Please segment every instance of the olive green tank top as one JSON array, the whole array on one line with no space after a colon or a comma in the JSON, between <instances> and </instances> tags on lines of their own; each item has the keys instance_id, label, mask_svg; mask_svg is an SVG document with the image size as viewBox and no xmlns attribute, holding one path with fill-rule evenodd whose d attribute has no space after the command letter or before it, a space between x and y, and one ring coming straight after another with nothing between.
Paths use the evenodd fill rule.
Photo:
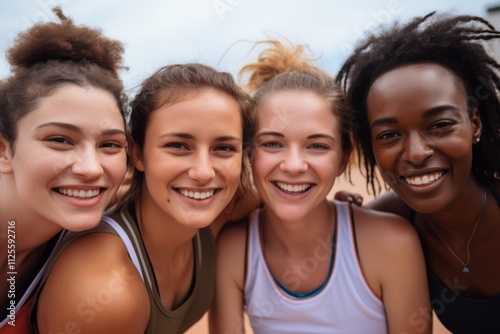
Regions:
<instances>
[{"instance_id":1,"label":"olive green tank top","mask_svg":"<svg viewBox=\"0 0 500 334\"><path fill-rule=\"evenodd\" d=\"M144 280L149 295L150 305L150 317L145 334L168 333L183 333L198 321L209 308L214 298L215 280L215 260L216 254L215 241L209 227L200 229L193 239L193 244L195 263L194 276L190 292L185 301L176 309L170 310L163 307L154 272L138 228L135 217L135 213L123 208L122 210L107 217L103 217L103 221L94 229L76 233L68 233L58 249L53 263L66 247L77 238L90 233L112 233L118 235L123 241L129 252L129 256ZM50 264L35 297L34 306L30 317L33 328L37 328L36 323L36 307L39 294L53 265Z\"/></svg>"}]
</instances>

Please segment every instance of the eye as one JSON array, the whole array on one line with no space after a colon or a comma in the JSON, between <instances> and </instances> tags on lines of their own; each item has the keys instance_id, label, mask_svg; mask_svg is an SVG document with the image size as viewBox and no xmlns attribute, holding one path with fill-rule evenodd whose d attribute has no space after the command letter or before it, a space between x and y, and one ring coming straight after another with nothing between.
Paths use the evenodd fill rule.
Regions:
<instances>
[{"instance_id":1,"label":"eye","mask_svg":"<svg viewBox=\"0 0 500 334\"><path fill-rule=\"evenodd\" d=\"M432 124L429 129L432 130L437 130L445 128L449 128L449 127L454 125L456 123L449 121L439 121Z\"/></svg>"},{"instance_id":2,"label":"eye","mask_svg":"<svg viewBox=\"0 0 500 334\"><path fill-rule=\"evenodd\" d=\"M260 146L264 148L281 148L282 146L279 142L275 141L267 141L260 144Z\"/></svg>"},{"instance_id":3,"label":"eye","mask_svg":"<svg viewBox=\"0 0 500 334\"><path fill-rule=\"evenodd\" d=\"M69 145L73 143L67 138L62 136L53 136L45 139L45 141L52 143L63 145Z\"/></svg>"},{"instance_id":4,"label":"eye","mask_svg":"<svg viewBox=\"0 0 500 334\"><path fill-rule=\"evenodd\" d=\"M329 146L325 144L317 143L315 143L310 145L310 148L316 150L328 150L329 148Z\"/></svg>"},{"instance_id":5,"label":"eye","mask_svg":"<svg viewBox=\"0 0 500 334\"><path fill-rule=\"evenodd\" d=\"M234 146L230 145L220 145L215 148L215 151L222 152L228 152L228 153L232 152L236 152L237 150Z\"/></svg>"},{"instance_id":6,"label":"eye","mask_svg":"<svg viewBox=\"0 0 500 334\"><path fill-rule=\"evenodd\" d=\"M119 143L113 142L106 142L101 145L101 147L108 148L120 148L123 146Z\"/></svg>"},{"instance_id":7,"label":"eye","mask_svg":"<svg viewBox=\"0 0 500 334\"><path fill-rule=\"evenodd\" d=\"M377 140L389 140L394 139L398 137L398 135L396 132L392 131L386 131L381 133L374 138Z\"/></svg>"},{"instance_id":8,"label":"eye","mask_svg":"<svg viewBox=\"0 0 500 334\"><path fill-rule=\"evenodd\" d=\"M121 143L113 141L107 141L109 142L105 142L100 145L100 148L104 149L106 152L111 153L116 153L121 151L124 147L125 146Z\"/></svg>"},{"instance_id":9,"label":"eye","mask_svg":"<svg viewBox=\"0 0 500 334\"><path fill-rule=\"evenodd\" d=\"M172 142L164 145L165 148L177 150L187 150L189 149L187 145L183 143L179 142Z\"/></svg>"}]
</instances>

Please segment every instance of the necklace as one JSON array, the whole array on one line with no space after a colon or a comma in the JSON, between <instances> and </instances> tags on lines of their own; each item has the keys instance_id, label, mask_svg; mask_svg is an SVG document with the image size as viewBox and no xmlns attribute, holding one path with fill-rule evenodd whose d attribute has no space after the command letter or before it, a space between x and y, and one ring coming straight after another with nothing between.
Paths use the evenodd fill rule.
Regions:
<instances>
[{"instance_id":1,"label":"necklace","mask_svg":"<svg viewBox=\"0 0 500 334\"><path fill-rule=\"evenodd\" d=\"M439 231L434 227L434 224L430 223L430 225L433 230L449 250L457 259L463 266L463 272L467 274L470 270L468 266L468 265L470 261L470 255L469 246L472 239L475 233L479 223L483 215L485 209L486 201L486 192L487 191L483 190L483 200L482 207L480 213L480 214L475 224L475 226L469 239L466 245L467 253L467 262L462 261L462 259L457 255L446 241Z\"/></svg>"}]
</instances>

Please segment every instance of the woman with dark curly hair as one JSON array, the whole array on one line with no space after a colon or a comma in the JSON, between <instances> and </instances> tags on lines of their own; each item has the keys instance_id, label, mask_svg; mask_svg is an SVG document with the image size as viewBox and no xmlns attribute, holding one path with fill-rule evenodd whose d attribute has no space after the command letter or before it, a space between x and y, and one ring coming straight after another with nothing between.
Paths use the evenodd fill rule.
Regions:
<instances>
[{"instance_id":1,"label":"woman with dark curly hair","mask_svg":"<svg viewBox=\"0 0 500 334\"><path fill-rule=\"evenodd\" d=\"M411 221L419 233L426 257L432 304L435 312L446 327L454 333L498 333L500 329L500 212L500 115L498 63L487 51L486 42L500 38L500 32L483 18L463 15L456 16L431 14L403 24L396 24L362 41L340 70L338 78L353 109L354 133L360 166L366 173L368 185L375 194L382 189L377 175L381 175L391 190L370 203L370 207L399 214Z\"/></svg>"},{"instance_id":2,"label":"woman with dark curly hair","mask_svg":"<svg viewBox=\"0 0 500 334\"><path fill-rule=\"evenodd\" d=\"M98 224L105 209L113 198L124 177L126 169L126 140L125 121L121 100L123 87L117 72L121 65L123 48L120 42L106 38L99 30L75 25L56 7L55 12L62 22L38 24L18 36L13 47L7 52L13 74L0 83L0 239L1 287L0 291L1 315L0 333L30 333L28 316L33 294L62 235L64 230L77 231L93 228Z\"/></svg>"}]
</instances>

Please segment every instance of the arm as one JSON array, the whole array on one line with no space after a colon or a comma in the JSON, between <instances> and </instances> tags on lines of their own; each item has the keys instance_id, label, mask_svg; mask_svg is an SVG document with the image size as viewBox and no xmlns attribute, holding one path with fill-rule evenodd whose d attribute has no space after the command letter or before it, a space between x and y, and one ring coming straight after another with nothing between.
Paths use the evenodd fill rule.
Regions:
<instances>
[{"instance_id":1,"label":"arm","mask_svg":"<svg viewBox=\"0 0 500 334\"><path fill-rule=\"evenodd\" d=\"M149 300L145 286L138 272L129 259L127 252L121 240L115 235L104 233L96 233L81 237L69 245L60 256L54 266L44 287L39 299L37 319L40 333L58 333L62 332L87 333L144 333L149 317Z\"/></svg>"},{"instance_id":2,"label":"arm","mask_svg":"<svg viewBox=\"0 0 500 334\"><path fill-rule=\"evenodd\" d=\"M358 209L355 215L356 229L361 264L368 282L374 292L380 296L385 306L388 322L389 333L431 333L431 311L424 258L419 239L417 233L407 221L397 216L368 210Z\"/></svg>"},{"instance_id":3,"label":"arm","mask_svg":"<svg viewBox=\"0 0 500 334\"><path fill-rule=\"evenodd\" d=\"M376 198L365 204L365 207L378 211L392 213L408 219L411 210L400 198L395 192L391 191L387 191ZM353 193L349 191L342 190L335 193L334 195L334 199L339 201L351 203L356 205L361 206L363 202L363 197L357 193Z\"/></svg>"},{"instance_id":4,"label":"arm","mask_svg":"<svg viewBox=\"0 0 500 334\"><path fill-rule=\"evenodd\" d=\"M244 333L243 310L245 261L246 235L246 224L239 223L230 226L226 226L219 237L217 244L217 265L216 280L215 299L209 314L209 323L210 333L218 334L233 333Z\"/></svg>"}]
</instances>

